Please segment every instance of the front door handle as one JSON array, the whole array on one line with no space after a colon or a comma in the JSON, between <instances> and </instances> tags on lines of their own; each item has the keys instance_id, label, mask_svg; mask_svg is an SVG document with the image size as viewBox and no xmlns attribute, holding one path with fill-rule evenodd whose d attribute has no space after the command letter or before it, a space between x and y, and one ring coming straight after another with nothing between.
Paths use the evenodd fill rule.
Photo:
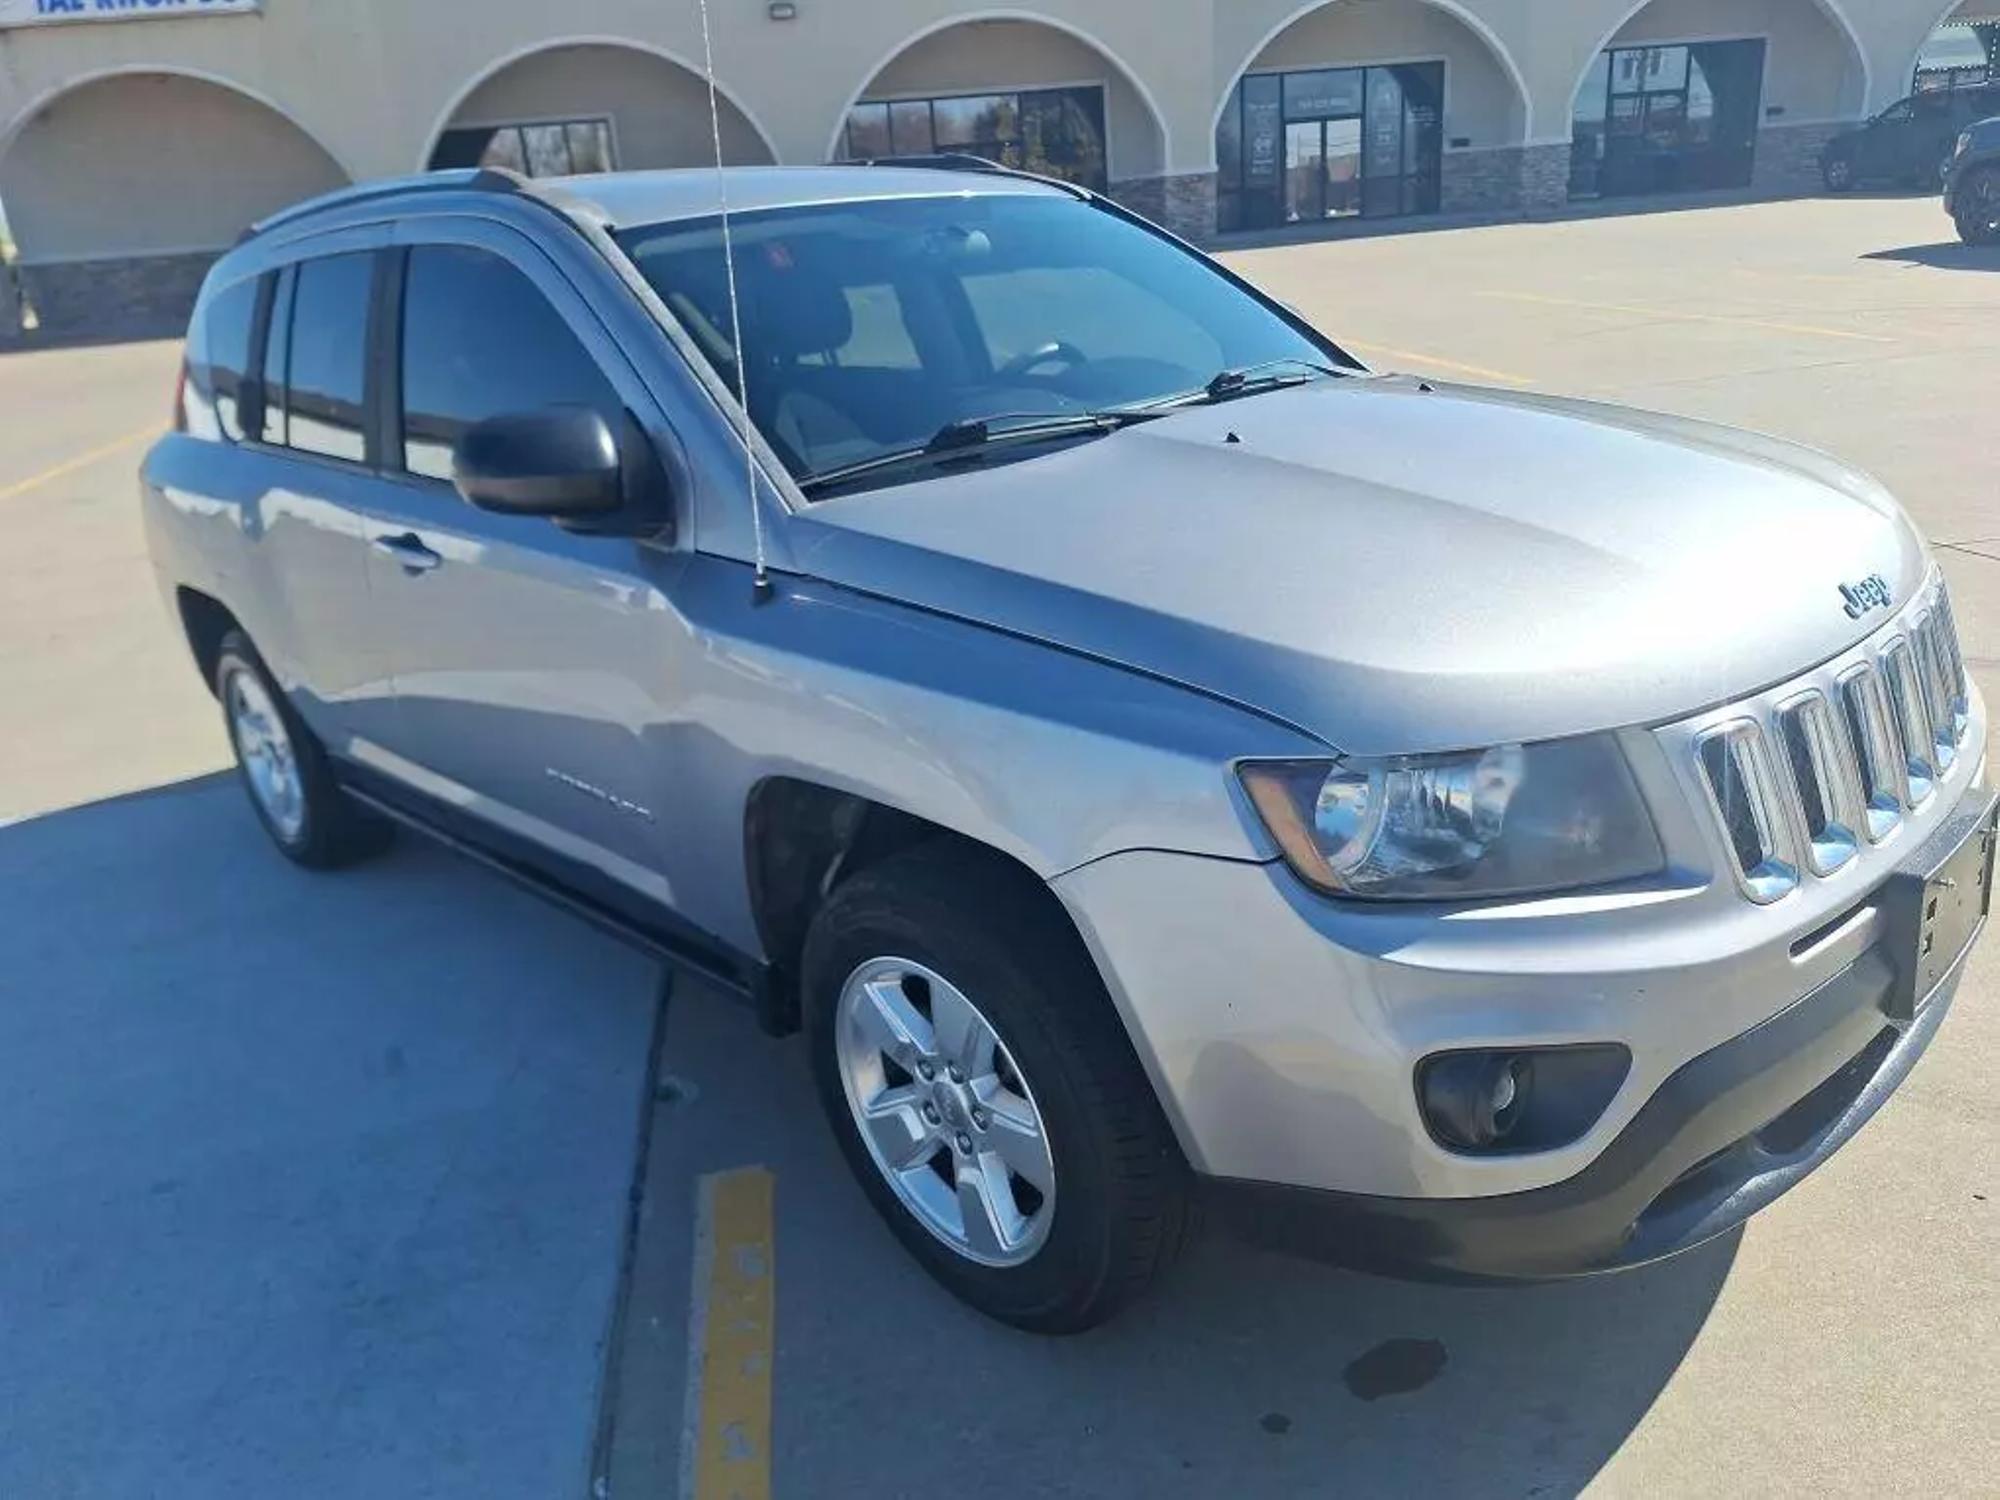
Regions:
<instances>
[{"instance_id":1,"label":"front door handle","mask_svg":"<svg viewBox=\"0 0 2000 1500\"><path fill-rule=\"evenodd\" d=\"M428 572L438 567L443 560L441 555L429 547L414 532L374 537L372 544L376 550L394 559L407 573L416 574Z\"/></svg>"}]
</instances>

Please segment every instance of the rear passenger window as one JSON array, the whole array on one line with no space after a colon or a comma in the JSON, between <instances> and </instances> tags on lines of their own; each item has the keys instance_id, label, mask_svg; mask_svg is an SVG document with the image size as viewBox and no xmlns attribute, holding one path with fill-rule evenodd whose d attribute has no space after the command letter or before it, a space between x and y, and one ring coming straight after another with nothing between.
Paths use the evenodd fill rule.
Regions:
<instances>
[{"instance_id":1,"label":"rear passenger window","mask_svg":"<svg viewBox=\"0 0 2000 1500\"><path fill-rule=\"evenodd\" d=\"M205 368L194 371L201 393L212 406L223 435L233 442L245 438L243 422L246 400L255 409L254 375L249 355L261 280L253 277L225 288L210 299L205 318Z\"/></svg>"},{"instance_id":2,"label":"rear passenger window","mask_svg":"<svg viewBox=\"0 0 2000 1500\"><path fill-rule=\"evenodd\" d=\"M421 246L410 251L405 289L402 369L404 466L410 473L449 481L454 445L468 426L494 416L532 412L553 405L584 405L597 409L613 424L623 415L623 403L600 368L564 319L523 272L494 254L462 246Z\"/></svg>"},{"instance_id":3,"label":"rear passenger window","mask_svg":"<svg viewBox=\"0 0 2000 1500\"><path fill-rule=\"evenodd\" d=\"M290 357L287 387L287 442L294 449L357 462L366 459L365 378L374 254L362 252L303 262L298 266L290 331Z\"/></svg>"}]
</instances>

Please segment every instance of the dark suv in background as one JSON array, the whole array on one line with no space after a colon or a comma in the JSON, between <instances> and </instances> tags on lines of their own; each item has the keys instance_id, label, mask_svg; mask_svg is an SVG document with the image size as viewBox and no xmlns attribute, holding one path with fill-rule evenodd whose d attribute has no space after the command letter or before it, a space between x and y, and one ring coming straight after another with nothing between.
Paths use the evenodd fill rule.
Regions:
<instances>
[{"instance_id":1,"label":"dark suv in background","mask_svg":"<svg viewBox=\"0 0 2000 1500\"><path fill-rule=\"evenodd\" d=\"M1822 179L1829 190L1840 193L1871 182L1894 182L1934 188L1951 155L1955 139L1970 123L2000 114L2000 82L1973 87L1914 94L1895 103L1858 128L1836 136L1822 149L1821 162Z\"/></svg>"},{"instance_id":2,"label":"dark suv in background","mask_svg":"<svg viewBox=\"0 0 2000 1500\"><path fill-rule=\"evenodd\" d=\"M1989 118L1973 124L1960 135L1945 170L1944 207L1952 216L1962 240L1971 245L2000 244L2000 118Z\"/></svg>"}]
</instances>

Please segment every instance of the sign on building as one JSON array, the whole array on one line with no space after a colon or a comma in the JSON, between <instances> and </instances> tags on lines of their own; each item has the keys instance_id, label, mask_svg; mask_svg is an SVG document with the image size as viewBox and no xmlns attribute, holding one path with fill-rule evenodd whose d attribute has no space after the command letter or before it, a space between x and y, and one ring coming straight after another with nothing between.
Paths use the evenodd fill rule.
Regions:
<instances>
[{"instance_id":1,"label":"sign on building","mask_svg":"<svg viewBox=\"0 0 2000 1500\"><path fill-rule=\"evenodd\" d=\"M0 29L19 28L59 23L161 19L203 15L252 13L261 9L263 0L0 0Z\"/></svg>"}]
</instances>

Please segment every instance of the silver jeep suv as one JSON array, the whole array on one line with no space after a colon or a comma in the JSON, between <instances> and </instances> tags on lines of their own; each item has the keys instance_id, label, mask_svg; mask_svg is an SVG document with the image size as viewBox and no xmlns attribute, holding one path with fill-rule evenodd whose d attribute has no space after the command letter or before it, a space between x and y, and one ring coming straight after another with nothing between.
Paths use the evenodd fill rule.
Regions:
<instances>
[{"instance_id":1,"label":"silver jeep suv","mask_svg":"<svg viewBox=\"0 0 2000 1500\"><path fill-rule=\"evenodd\" d=\"M967 1302L1025 1328L1069 1331L1105 1318L1164 1270L1202 1201L1259 1238L1378 1268L1524 1280L1629 1266L1684 1250L1743 1220L1829 1156L1903 1079L1941 1022L1988 906L1995 836L1983 717L1928 548L1878 484L1829 457L1737 431L1613 408L1377 374L1225 269L1090 193L1010 173L882 167L620 175L536 184L489 172L446 174L324 198L259 226L210 275L190 328L179 423L145 461L144 508L160 581L224 710L253 808L285 855L325 867L377 849L391 821L420 828L748 1000L773 1033L803 1028L826 1113L865 1190L912 1255Z\"/></svg>"}]
</instances>

